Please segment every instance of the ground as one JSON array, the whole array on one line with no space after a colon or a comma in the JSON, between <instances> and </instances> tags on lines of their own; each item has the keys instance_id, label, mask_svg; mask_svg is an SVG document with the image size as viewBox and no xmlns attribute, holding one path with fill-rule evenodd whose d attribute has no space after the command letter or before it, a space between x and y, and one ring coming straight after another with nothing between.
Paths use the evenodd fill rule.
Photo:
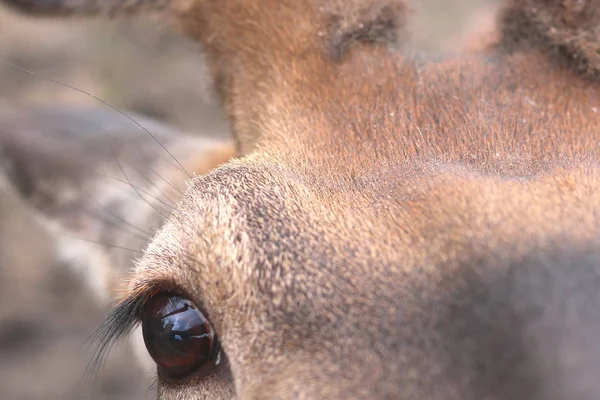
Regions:
<instances>
[{"instance_id":1,"label":"ground","mask_svg":"<svg viewBox=\"0 0 600 400\"><path fill-rule=\"evenodd\" d=\"M92 93L120 108L136 111L173 124L184 130L206 135L223 135L227 132L221 111L216 105L207 80L201 55L195 45L175 34L162 21L114 22L28 20L0 8L0 99L14 102L62 104L84 103L100 106L93 98L51 82L48 78L56 79ZM36 226L30 211L6 184L0 180L0 400L41 399L51 400L80 399L110 400L148 398L150 380L138 369L131 350L124 343L116 347L106 365L95 378L86 377L85 371L93 352L88 340L106 312L96 305L76 278L53 261L47 245L49 233ZM443 0L427 0L413 40L421 48L434 51L452 48L468 32L489 28L492 1L474 0L449 1ZM23 72L8 63L33 71L37 76Z\"/></svg>"}]
</instances>

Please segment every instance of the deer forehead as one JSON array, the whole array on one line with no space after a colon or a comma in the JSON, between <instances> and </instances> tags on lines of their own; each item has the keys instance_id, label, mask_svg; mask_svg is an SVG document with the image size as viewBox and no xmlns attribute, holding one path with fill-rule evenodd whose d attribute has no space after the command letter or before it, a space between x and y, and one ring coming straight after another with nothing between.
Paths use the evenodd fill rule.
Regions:
<instances>
[{"instance_id":1,"label":"deer forehead","mask_svg":"<svg viewBox=\"0 0 600 400\"><path fill-rule=\"evenodd\" d=\"M600 197L598 169L593 167L556 169L545 174L521 179L486 176L463 168L437 167L422 171L396 171L392 184L388 173L380 183L376 178L368 184L334 186L275 165L251 163L241 160L196 179L174 215L152 242L138 267L134 285L150 280L173 281L229 321L242 315L249 325L258 321L265 330L270 325L281 334L284 325L296 333L357 320L369 320L373 327L396 322L395 318L380 318L382 314L405 312L408 304L404 296L409 291L433 293L444 276L460 281L463 269L481 268L484 274L497 274L526 257L553 260L550 250L559 244L567 250L585 247L597 240Z\"/></svg>"}]
</instances>

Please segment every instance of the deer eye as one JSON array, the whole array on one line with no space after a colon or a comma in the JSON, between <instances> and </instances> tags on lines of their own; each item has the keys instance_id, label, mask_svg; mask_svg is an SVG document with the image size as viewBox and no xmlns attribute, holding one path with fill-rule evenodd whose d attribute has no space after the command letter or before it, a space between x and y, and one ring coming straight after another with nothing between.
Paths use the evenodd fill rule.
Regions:
<instances>
[{"instance_id":1,"label":"deer eye","mask_svg":"<svg viewBox=\"0 0 600 400\"><path fill-rule=\"evenodd\" d=\"M168 379L179 380L199 372L210 374L219 362L219 352L214 331L209 321L193 302L183 297L166 294L160 294L153 297L145 304L141 318L144 341L149 353L156 363L159 375Z\"/></svg>"}]
</instances>

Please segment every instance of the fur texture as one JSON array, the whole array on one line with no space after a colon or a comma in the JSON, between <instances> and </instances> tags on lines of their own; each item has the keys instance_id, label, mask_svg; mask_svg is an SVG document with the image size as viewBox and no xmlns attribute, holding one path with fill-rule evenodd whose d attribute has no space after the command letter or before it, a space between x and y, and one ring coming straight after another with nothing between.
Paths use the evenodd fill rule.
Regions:
<instances>
[{"instance_id":1,"label":"fur texture","mask_svg":"<svg viewBox=\"0 0 600 400\"><path fill-rule=\"evenodd\" d=\"M194 376L176 383L159 378L160 398L186 400L205 398L494 400L501 399L588 400L599 394L600 346L596 336L600 328L600 83L596 81L598 1L509 1L503 11L500 42L483 52L433 59L401 53L407 6L401 1L183 0L171 2L174 21L204 47L241 156L194 179L177 207L147 247L130 281L131 297L167 286L186 293L202 306L216 330L228 361L210 380ZM121 306L114 315L130 319Z\"/></svg>"},{"instance_id":2,"label":"fur texture","mask_svg":"<svg viewBox=\"0 0 600 400\"><path fill-rule=\"evenodd\" d=\"M600 27L597 23L600 19L600 1L594 0L511 0L507 6L502 19L505 44L509 47L526 44L544 48L551 54L557 55L563 62L569 65L593 78L597 78L600 71Z\"/></svg>"}]
</instances>

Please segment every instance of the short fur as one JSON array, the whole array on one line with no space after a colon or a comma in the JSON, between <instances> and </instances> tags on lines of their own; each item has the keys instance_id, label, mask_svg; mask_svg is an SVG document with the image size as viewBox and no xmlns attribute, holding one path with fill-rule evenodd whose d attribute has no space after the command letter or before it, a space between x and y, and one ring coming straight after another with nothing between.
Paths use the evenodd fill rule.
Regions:
<instances>
[{"instance_id":1,"label":"short fur","mask_svg":"<svg viewBox=\"0 0 600 400\"><path fill-rule=\"evenodd\" d=\"M181 289L204 307L219 335L228 363L211 379L190 378L176 384L159 378L160 397L167 399L388 399L475 400L510 399L581 400L599 397L600 345L596 335L600 328L600 94L597 53L600 0L509 1L503 11L500 43L482 52L439 59L403 55L401 51L408 6L402 1L182 0L171 2L174 21L206 51L241 157L194 179L179 205L147 247L129 286L134 294L166 283Z\"/></svg>"}]
</instances>

